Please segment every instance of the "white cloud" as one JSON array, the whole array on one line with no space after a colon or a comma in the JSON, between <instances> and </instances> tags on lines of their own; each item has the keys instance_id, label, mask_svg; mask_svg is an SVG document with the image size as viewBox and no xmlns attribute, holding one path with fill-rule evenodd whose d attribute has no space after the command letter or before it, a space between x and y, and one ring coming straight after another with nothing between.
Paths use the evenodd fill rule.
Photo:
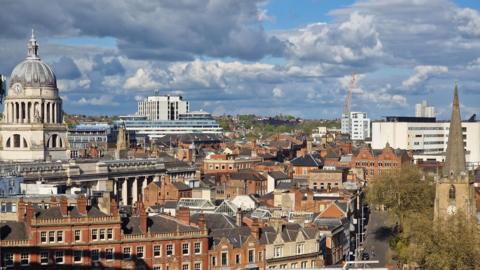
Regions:
<instances>
[{"instance_id":1,"label":"white cloud","mask_svg":"<svg viewBox=\"0 0 480 270\"><path fill-rule=\"evenodd\" d=\"M444 66L435 66L423 65L421 66L416 66L415 69L415 73L407 79L402 82L402 85L409 88L413 87L426 80L433 75L438 74L444 73L448 72L448 67Z\"/></svg>"},{"instance_id":2,"label":"white cloud","mask_svg":"<svg viewBox=\"0 0 480 270\"><path fill-rule=\"evenodd\" d=\"M87 98L83 97L76 102L77 104L84 105L92 105L99 106L108 105L113 106L117 106L120 104L117 102L115 102L113 96L112 96L103 95L97 98Z\"/></svg>"},{"instance_id":3,"label":"white cloud","mask_svg":"<svg viewBox=\"0 0 480 270\"><path fill-rule=\"evenodd\" d=\"M139 68L135 73L135 74L127 79L123 87L125 89L130 89L149 90L153 90L162 86L162 84L154 79L152 73L149 69Z\"/></svg>"},{"instance_id":4,"label":"white cloud","mask_svg":"<svg viewBox=\"0 0 480 270\"><path fill-rule=\"evenodd\" d=\"M284 96L284 93L282 89L278 87L276 87L272 90L272 94L274 98L280 98Z\"/></svg>"}]
</instances>

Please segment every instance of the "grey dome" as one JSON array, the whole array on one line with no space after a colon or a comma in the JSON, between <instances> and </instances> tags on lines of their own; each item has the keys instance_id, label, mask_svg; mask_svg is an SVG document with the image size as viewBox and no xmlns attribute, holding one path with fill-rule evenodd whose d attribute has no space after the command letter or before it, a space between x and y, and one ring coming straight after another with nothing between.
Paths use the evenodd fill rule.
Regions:
<instances>
[{"instance_id":1,"label":"grey dome","mask_svg":"<svg viewBox=\"0 0 480 270\"><path fill-rule=\"evenodd\" d=\"M52 87L56 88L56 77L51 68L47 64L43 63L38 55L38 45L34 35L32 31L32 36L28 44L28 55L26 59L20 63L14 68L10 77L10 86L16 83L20 83L24 87Z\"/></svg>"}]
</instances>

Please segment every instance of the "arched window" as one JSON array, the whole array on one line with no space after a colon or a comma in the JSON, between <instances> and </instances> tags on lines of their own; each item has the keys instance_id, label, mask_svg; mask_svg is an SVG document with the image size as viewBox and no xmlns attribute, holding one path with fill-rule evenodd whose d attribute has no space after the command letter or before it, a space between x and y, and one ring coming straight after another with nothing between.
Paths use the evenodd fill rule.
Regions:
<instances>
[{"instance_id":1,"label":"arched window","mask_svg":"<svg viewBox=\"0 0 480 270\"><path fill-rule=\"evenodd\" d=\"M451 185L451 186L449 190L449 199L451 200L455 200L456 194L456 190L454 185Z\"/></svg>"},{"instance_id":2,"label":"arched window","mask_svg":"<svg viewBox=\"0 0 480 270\"><path fill-rule=\"evenodd\" d=\"M13 137L14 144L13 147L16 148L20 148L20 135L18 134L14 134Z\"/></svg>"},{"instance_id":3,"label":"arched window","mask_svg":"<svg viewBox=\"0 0 480 270\"><path fill-rule=\"evenodd\" d=\"M23 147L25 148L29 147L28 146L27 142L25 138L23 138Z\"/></svg>"},{"instance_id":4,"label":"arched window","mask_svg":"<svg viewBox=\"0 0 480 270\"><path fill-rule=\"evenodd\" d=\"M6 147L9 148L11 147L11 138L8 138L6 143Z\"/></svg>"}]
</instances>

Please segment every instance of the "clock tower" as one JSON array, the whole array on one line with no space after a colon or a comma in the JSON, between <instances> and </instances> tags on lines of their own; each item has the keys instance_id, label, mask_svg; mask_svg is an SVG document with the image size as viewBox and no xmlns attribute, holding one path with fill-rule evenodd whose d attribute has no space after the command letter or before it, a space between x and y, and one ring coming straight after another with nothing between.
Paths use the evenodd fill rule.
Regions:
<instances>
[{"instance_id":1,"label":"clock tower","mask_svg":"<svg viewBox=\"0 0 480 270\"><path fill-rule=\"evenodd\" d=\"M476 212L475 196L473 184L469 179L468 171L466 167L465 151L463 137L457 84L455 86L454 95L447 148L445 162L442 177L436 182L436 193L434 215L435 219L443 218L461 211L463 214L474 216Z\"/></svg>"},{"instance_id":2,"label":"clock tower","mask_svg":"<svg viewBox=\"0 0 480 270\"><path fill-rule=\"evenodd\" d=\"M26 59L17 65L13 70L10 79L8 93L4 100L3 113L3 118L0 124L0 161L24 161L63 160L67 159L67 129L63 121L62 101L59 95L55 75L51 68L41 60L38 54L38 46L37 41L32 30L32 36L28 43L28 53Z\"/></svg>"}]
</instances>

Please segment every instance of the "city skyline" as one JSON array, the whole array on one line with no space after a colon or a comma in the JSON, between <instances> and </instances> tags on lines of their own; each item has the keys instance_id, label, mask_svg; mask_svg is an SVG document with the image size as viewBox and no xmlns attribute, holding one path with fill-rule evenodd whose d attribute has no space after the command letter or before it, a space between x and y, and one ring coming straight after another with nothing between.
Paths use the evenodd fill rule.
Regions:
<instances>
[{"instance_id":1,"label":"city skyline","mask_svg":"<svg viewBox=\"0 0 480 270\"><path fill-rule=\"evenodd\" d=\"M461 99L461 111L464 118L479 112L478 102L480 95L475 75L480 69L480 45L478 41L480 21L479 4L472 1L305 1L300 4L293 1L258 1L193 3L177 2L118 4L58 1L49 2L50 9L36 7L37 3L19 1L3 3L6 16L0 17L0 23L7 26L0 36L0 73L9 76L15 64L24 59L26 52L25 44L33 27L37 33L42 59L53 67L58 78L58 87L67 113L95 114L128 114L136 111L137 101L151 94L158 89L162 93L180 94L192 102L192 110L202 109L217 114L238 114L253 113L261 115L290 114L305 118L339 118L347 95L347 86L352 73L358 74L358 87L353 92L352 111L366 111L373 120L386 115L415 115L415 104L425 100L437 108L439 119L449 119L450 91L458 80ZM18 23L18 16L22 16L22 22Z\"/></svg>"}]
</instances>

